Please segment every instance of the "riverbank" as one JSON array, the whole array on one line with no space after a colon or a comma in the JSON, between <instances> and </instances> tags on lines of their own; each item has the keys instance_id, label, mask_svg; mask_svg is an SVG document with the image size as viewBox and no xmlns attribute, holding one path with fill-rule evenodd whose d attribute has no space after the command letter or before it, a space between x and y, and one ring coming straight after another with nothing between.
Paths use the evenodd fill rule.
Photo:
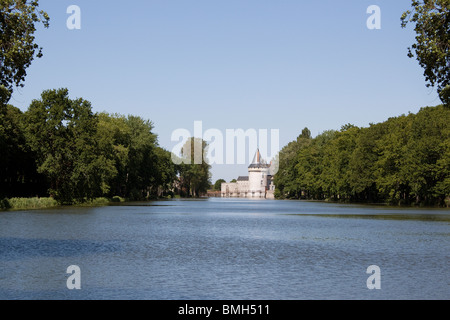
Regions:
<instances>
[{"instance_id":1,"label":"riverbank","mask_svg":"<svg viewBox=\"0 0 450 320\"><path fill-rule=\"evenodd\" d=\"M52 198L43 198L35 197L33 198L13 198L0 200L0 211L10 211L29 210L48 209L62 207L57 201ZM307 202L318 202L336 204L336 205L343 204L365 205L374 206L400 208L421 208L450 209L450 199L446 199L446 206L431 206L412 204L403 204L377 203L355 202L337 201L333 201L329 199L324 200L301 200ZM116 196L112 198L108 198L102 197L80 203L75 203L69 206L80 207L92 207L113 205L118 203L129 202L127 199ZM276 199L283 201L298 201L300 200L288 199ZM154 199L157 200L172 199L170 196L166 198ZM211 198L218 198L214 195L207 195ZM175 196L176 199L181 199L181 196Z\"/></svg>"},{"instance_id":2,"label":"riverbank","mask_svg":"<svg viewBox=\"0 0 450 320\"><path fill-rule=\"evenodd\" d=\"M51 198L43 198L36 197L32 198L16 198L6 199L0 200L0 211L5 211L9 210L13 211L22 210L27 210L48 209L57 207L61 206L55 199ZM106 206L115 203L125 202L126 200L120 197L115 197L111 198L98 198L94 199L81 203L76 203L72 206Z\"/></svg>"}]
</instances>

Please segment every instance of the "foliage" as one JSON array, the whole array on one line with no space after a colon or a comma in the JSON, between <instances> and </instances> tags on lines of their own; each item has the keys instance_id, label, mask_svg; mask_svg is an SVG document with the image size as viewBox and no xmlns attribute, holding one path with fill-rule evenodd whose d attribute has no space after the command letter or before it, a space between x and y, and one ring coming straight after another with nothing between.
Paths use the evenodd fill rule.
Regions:
<instances>
[{"instance_id":1,"label":"foliage","mask_svg":"<svg viewBox=\"0 0 450 320\"><path fill-rule=\"evenodd\" d=\"M11 206L8 200L8 199L4 198L6 199L0 199L0 210L6 210L11 208Z\"/></svg>"},{"instance_id":2,"label":"foliage","mask_svg":"<svg viewBox=\"0 0 450 320\"><path fill-rule=\"evenodd\" d=\"M214 190L219 191L221 190L222 183L226 183L226 180L222 179L220 179L216 181L214 185Z\"/></svg>"},{"instance_id":3,"label":"foliage","mask_svg":"<svg viewBox=\"0 0 450 320\"><path fill-rule=\"evenodd\" d=\"M181 158L184 162L179 165L179 173L180 185L183 195L190 197L198 197L207 192L208 189L211 184L211 177L210 170L211 166L205 161L204 157L207 153L207 143L201 139L197 138L190 138L185 143L181 151Z\"/></svg>"},{"instance_id":4,"label":"foliage","mask_svg":"<svg viewBox=\"0 0 450 320\"><path fill-rule=\"evenodd\" d=\"M299 198L301 195L300 185L297 181L297 173L296 166L298 162L297 156L300 149L308 146L311 142L311 133L308 128L305 128L302 133L297 139L296 141L290 143L280 152L279 159L279 170L277 175L275 175L274 182L277 187L277 195L280 189L284 191L282 197L291 198Z\"/></svg>"},{"instance_id":5,"label":"foliage","mask_svg":"<svg viewBox=\"0 0 450 320\"><path fill-rule=\"evenodd\" d=\"M45 177L39 174L36 169L35 162L35 155L30 149L26 141L23 125L23 114L19 109L9 105L4 106L0 106L0 197L10 197L14 196L18 197L31 196L42 196L46 193L40 191L41 186L46 184Z\"/></svg>"},{"instance_id":6,"label":"foliage","mask_svg":"<svg viewBox=\"0 0 450 320\"><path fill-rule=\"evenodd\" d=\"M93 207L106 206L113 202L112 199L111 199L104 197L100 197L98 198L90 199L86 199L77 203L76 204L76 205L86 207Z\"/></svg>"},{"instance_id":7,"label":"foliage","mask_svg":"<svg viewBox=\"0 0 450 320\"><path fill-rule=\"evenodd\" d=\"M50 19L46 12L38 9L38 1L12 0L0 0L0 106L7 103L13 91L14 86L23 87L23 82L26 76L26 70L31 64L35 57L42 58L42 49L35 42L34 34L36 30L36 25L42 23L45 28L48 28Z\"/></svg>"},{"instance_id":8,"label":"foliage","mask_svg":"<svg viewBox=\"0 0 450 320\"><path fill-rule=\"evenodd\" d=\"M437 86L437 90L441 100L447 107L450 107L450 0L412 0L412 10L405 11L401 18L403 29L410 23L415 24L416 42L409 50L408 56L413 58L415 54L420 65L424 70L424 75L429 87Z\"/></svg>"},{"instance_id":9,"label":"foliage","mask_svg":"<svg viewBox=\"0 0 450 320\"><path fill-rule=\"evenodd\" d=\"M280 154L280 171L275 175L276 193L277 198L308 199L349 201L382 202L412 204L445 205L445 201L450 197L450 119L450 110L443 106L422 108L418 114L403 115L366 128L360 128L350 125L344 126L341 131L327 131L313 139L300 138L285 147Z\"/></svg>"},{"instance_id":10,"label":"foliage","mask_svg":"<svg viewBox=\"0 0 450 320\"><path fill-rule=\"evenodd\" d=\"M109 191L106 181L115 174L115 168L112 161L99 151L98 143L95 138L97 132L98 118L92 111L90 103L82 99L70 100L66 89L44 91L41 96L41 100L34 100L25 114L26 135L29 146L36 153L38 172L45 175L50 180L50 195L63 204L70 204L74 200L81 201L86 198L91 199L101 196Z\"/></svg>"},{"instance_id":11,"label":"foliage","mask_svg":"<svg viewBox=\"0 0 450 320\"><path fill-rule=\"evenodd\" d=\"M114 196L114 198L113 196L110 202L117 203L121 203L126 201L127 200L123 198L118 196Z\"/></svg>"},{"instance_id":12,"label":"foliage","mask_svg":"<svg viewBox=\"0 0 450 320\"><path fill-rule=\"evenodd\" d=\"M102 112L99 116L99 127L96 138L100 146L101 151L108 159L112 159L117 172L116 175L108 182L112 189L110 193L116 195L133 200L140 200L146 198L159 197L169 192L173 189L173 184L176 179L177 169L171 159L171 153L159 147L157 143L157 136L152 132L153 128L152 122L135 116L111 115Z\"/></svg>"},{"instance_id":13,"label":"foliage","mask_svg":"<svg viewBox=\"0 0 450 320\"><path fill-rule=\"evenodd\" d=\"M13 198L6 200L4 200L8 202L8 207L4 208L6 209L17 210L25 210L38 209L49 208L54 207L58 205L57 201L52 198L40 198L34 197L36 198Z\"/></svg>"},{"instance_id":14,"label":"foliage","mask_svg":"<svg viewBox=\"0 0 450 320\"><path fill-rule=\"evenodd\" d=\"M142 200L169 196L174 198L176 190L188 196L200 196L209 186L210 166L205 163L198 165L175 165L170 152L158 146L157 135L153 133L153 123L136 116L103 113L97 114L93 112L90 102L80 98L71 100L67 89L43 91L40 100L34 100L27 111L23 113L13 106L3 105L0 109L0 198L49 196L62 204L72 204L101 205L112 202L122 202L126 200ZM3 210L11 205L7 199L1 205ZM181 180L184 184L180 189L179 184Z\"/></svg>"}]
</instances>

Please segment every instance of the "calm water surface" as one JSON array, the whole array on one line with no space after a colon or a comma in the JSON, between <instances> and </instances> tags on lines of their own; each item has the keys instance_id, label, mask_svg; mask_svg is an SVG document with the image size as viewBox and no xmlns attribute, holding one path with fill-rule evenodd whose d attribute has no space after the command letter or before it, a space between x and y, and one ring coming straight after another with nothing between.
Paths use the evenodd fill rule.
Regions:
<instances>
[{"instance_id":1,"label":"calm water surface","mask_svg":"<svg viewBox=\"0 0 450 320\"><path fill-rule=\"evenodd\" d=\"M198 299L231 300L376 299L450 299L450 210L407 209L292 201L265 201L210 199L193 201L173 200L95 208L70 208L36 211L24 211L0 213L0 299L82 299L185 300ZM66 284L68 277L66 270L71 264L81 267L81 290L68 290ZM366 271L372 264L381 268L381 290L369 290L366 283L369 276Z\"/></svg>"}]
</instances>

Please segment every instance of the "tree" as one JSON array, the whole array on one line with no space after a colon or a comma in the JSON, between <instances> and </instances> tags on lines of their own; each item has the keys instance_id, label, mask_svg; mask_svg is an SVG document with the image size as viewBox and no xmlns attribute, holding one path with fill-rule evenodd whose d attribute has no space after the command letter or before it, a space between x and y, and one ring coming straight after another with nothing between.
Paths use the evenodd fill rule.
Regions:
<instances>
[{"instance_id":1,"label":"tree","mask_svg":"<svg viewBox=\"0 0 450 320\"><path fill-rule=\"evenodd\" d=\"M302 138L305 139L312 139L311 131L307 127L302 130L302 134L300 135L298 139Z\"/></svg>"},{"instance_id":2,"label":"tree","mask_svg":"<svg viewBox=\"0 0 450 320\"><path fill-rule=\"evenodd\" d=\"M221 190L221 187L222 183L226 183L226 180L222 179L219 179L219 181L218 179L214 185L214 190L219 191Z\"/></svg>"},{"instance_id":3,"label":"tree","mask_svg":"<svg viewBox=\"0 0 450 320\"><path fill-rule=\"evenodd\" d=\"M98 127L95 139L97 142L101 153L105 155L108 159L112 159L116 172L109 182L111 196L118 196L127 197L126 192L126 183L129 149L128 147L130 130L126 122L126 117L118 115L112 115L105 113L100 113L98 116Z\"/></svg>"},{"instance_id":4,"label":"tree","mask_svg":"<svg viewBox=\"0 0 450 320\"><path fill-rule=\"evenodd\" d=\"M419 113L399 116L366 128L359 128L350 124L343 126L339 132L327 131L312 139L305 139L308 135L304 132L297 141L289 143L280 153L280 171L275 175L276 193L277 198L301 198L323 200L382 202L395 204L440 205L450 205L450 124L450 108L441 106L422 108Z\"/></svg>"},{"instance_id":5,"label":"tree","mask_svg":"<svg viewBox=\"0 0 450 320\"><path fill-rule=\"evenodd\" d=\"M402 29L406 27L408 23L415 23L416 41L408 50L408 57L413 58L415 54L420 65L424 70L424 75L427 82L427 87L436 87L441 100L446 106L450 108L450 0L412 0L412 10L405 11L401 17L402 25Z\"/></svg>"},{"instance_id":6,"label":"tree","mask_svg":"<svg viewBox=\"0 0 450 320\"><path fill-rule=\"evenodd\" d=\"M23 125L23 113L17 108L7 105L0 114L0 198L5 197L21 197L41 195L45 195L48 187L43 176L38 174L35 162L35 154L31 151L26 142Z\"/></svg>"},{"instance_id":7,"label":"tree","mask_svg":"<svg viewBox=\"0 0 450 320\"><path fill-rule=\"evenodd\" d=\"M131 115L127 117L126 124L129 128L128 145L128 161L126 169L126 188L128 191L128 196L134 200L138 200L149 197L151 193L156 191L157 183L155 178L157 173L155 164L157 160L155 152L157 145L157 136L152 132L154 127L153 123L149 120L145 120L140 117Z\"/></svg>"},{"instance_id":8,"label":"tree","mask_svg":"<svg viewBox=\"0 0 450 320\"><path fill-rule=\"evenodd\" d=\"M187 196L199 197L200 196L207 191L211 183L210 181L211 175L210 170L211 166L206 162L204 157L207 153L207 144L204 140L197 138L190 138L185 143L181 151L181 156L184 162L179 166L180 170L180 180L182 189L185 191ZM195 152L201 149L201 152Z\"/></svg>"},{"instance_id":9,"label":"tree","mask_svg":"<svg viewBox=\"0 0 450 320\"><path fill-rule=\"evenodd\" d=\"M115 173L114 162L100 152L99 144L95 138L97 133L98 119L97 115L93 113L90 102L81 99L69 100L67 88L58 90L48 90L43 92L40 100L34 100L25 114L25 132L28 144L35 153L38 167L38 172L43 174L50 180L50 195L63 204L71 204L75 200L80 202L107 194L109 190L108 182Z\"/></svg>"},{"instance_id":10,"label":"tree","mask_svg":"<svg viewBox=\"0 0 450 320\"><path fill-rule=\"evenodd\" d=\"M172 160L172 153L160 147L155 148L156 158L156 179L157 192L156 196L160 197L162 194L172 193L173 185L176 180L177 170L176 172L176 167Z\"/></svg>"},{"instance_id":11,"label":"tree","mask_svg":"<svg viewBox=\"0 0 450 320\"><path fill-rule=\"evenodd\" d=\"M311 142L311 133L308 128L304 128L301 135L296 140L291 142L281 150L278 157L279 169L274 179L274 182L277 187L276 192L276 196L280 198L299 198L301 194L301 189L297 178L298 174L296 167L298 163L297 157L300 150L308 146Z\"/></svg>"},{"instance_id":12,"label":"tree","mask_svg":"<svg viewBox=\"0 0 450 320\"><path fill-rule=\"evenodd\" d=\"M38 9L38 0L29 1L21 0L0 0L0 105L5 105L9 100L15 86L23 87L23 82L26 76L26 70L31 64L35 57L39 58L42 57L42 49L35 42L34 32L36 31L36 25L42 23L46 29L49 27L49 17L47 13Z\"/></svg>"},{"instance_id":13,"label":"tree","mask_svg":"<svg viewBox=\"0 0 450 320\"><path fill-rule=\"evenodd\" d=\"M99 129L97 135L97 139L104 153L110 155L107 157L113 160L117 173L112 179L110 183L112 187L111 195L119 195L134 200L140 200L154 196L169 189L176 171L170 160L170 153L158 147L157 137L153 132L153 123L140 117L130 115L126 116L116 114L112 115L102 112L99 116Z\"/></svg>"},{"instance_id":14,"label":"tree","mask_svg":"<svg viewBox=\"0 0 450 320\"><path fill-rule=\"evenodd\" d=\"M443 188L440 192L436 192L445 180L450 178L448 168L449 160L446 155L448 142L449 118L449 112L441 106L434 108L422 108L420 112L411 119L410 139L405 152L403 163L401 167L401 171L410 188L410 193L416 203L432 204L436 198L441 200L450 193L448 189Z\"/></svg>"}]
</instances>

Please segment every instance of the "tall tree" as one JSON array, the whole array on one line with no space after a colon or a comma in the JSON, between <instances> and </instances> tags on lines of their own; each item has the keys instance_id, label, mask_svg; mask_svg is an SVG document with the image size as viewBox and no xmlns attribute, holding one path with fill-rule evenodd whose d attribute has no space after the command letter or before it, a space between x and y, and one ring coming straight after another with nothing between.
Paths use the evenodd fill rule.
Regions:
<instances>
[{"instance_id":1,"label":"tall tree","mask_svg":"<svg viewBox=\"0 0 450 320\"><path fill-rule=\"evenodd\" d=\"M38 9L38 0L29 1L23 0L0 0L0 105L5 105L9 100L15 86L23 87L23 82L26 76L26 70L31 64L35 57L41 58L42 54L42 49L35 41L34 32L35 34L37 24L42 23L45 28L48 28L50 19L46 12Z\"/></svg>"},{"instance_id":2,"label":"tall tree","mask_svg":"<svg viewBox=\"0 0 450 320\"><path fill-rule=\"evenodd\" d=\"M428 87L432 87L437 86L438 93L441 100L446 106L450 108L450 0L412 0L412 10L405 11L401 17L402 27L405 28L409 22L415 24L416 42L409 50L408 56L413 58L415 53L420 65L424 70L424 74Z\"/></svg>"},{"instance_id":3,"label":"tall tree","mask_svg":"<svg viewBox=\"0 0 450 320\"><path fill-rule=\"evenodd\" d=\"M180 169L180 180L182 188L185 190L187 196L199 197L204 193L206 193L211 183L211 175L210 170L211 166L206 162L204 157L207 153L207 142L198 138L190 138L185 143L181 151L181 156L184 161L179 167Z\"/></svg>"},{"instance_id":4,"label":"tall tree","mask_svg":"<svg viewBox=\"0 0 450 320\"><path fill-rule=\"evenodd\" d=\"M27 142L37 156L38 171L47 176L51 183L50 194L61 203L70 205L74 200L82 201L107 194L109 190L107 182L116 172L112 161L100 152L96 138L98 119L97 115L93 113L90 102L80 99L73 100L69 99L67 89L43 91L40 100L34 100L25 114Z\"/></svg>"},{"instance_id":5,"label":"tall tree","mask_svg":"<svg viewBox=\"0 0 450 320\"><path fill-rule=\"evenodd\" d=\"M274 182L277 187L276 192L277 196L283 198L296 198L300 197L302 191L297 176L297 172L296 165L298 164L298 160L297 156L300 150L308 146L311 142L311 133L308 128L304 128L301 135L296 140L291 142L281 150L278 157L279 169L277 174L275 175Z\"/></svg>"},{"instance_id":6,"label":"tall tree","mask_svg":"<svg viewBox=\"0 0 450 320\"><path fill-rule=\"evenodd\" d=\"M127 178L126 185L129 195L133 199L139 199L146 196L148 198L157 185L156 179L156 158L155 149L157 145L157 136L152 132L154 127L152 122L136 116L128 116L126 123L129 128L128 161L126 170Z\"/></svg>"},{"instance_id":7,"label":"tall tree","mask_svg":"<svg viewBox=\"0 0 450 320\"><path fill-rule=\"evenodd\" d=\"M141 200L145 198L158 196L169 190L176 176L176 171L171 159L171 154L158 146L157 137L153 132L153 123L140 117L130 115L126 116L116 114L112 115L102 112L99 116L99 128L97 134L97 139L101 147L102 151L109 159L113 159L117 173L112 179L110 183L112 188L111 195L119 195L134 200Z\"/></svg>"},{"instance_id":8,"label":"tall tree","mask_svg":"<svg viewBox=\"0 0 450 320\"><path fill-rule=\"evenodd\" d=\"M174 187L174 183L177 178L177 169L175 165L172 160L172 154L168 151L160 147L155 148L156 162L156 169L155 186L158 187L154 189L157 193L152 195L159 197L165 194L172 193Z\"/></svg>"},{"instance_id":9,"label":"tall tree","mask_svg":"<svg viewBox=\"0 0 450 320\"><path fill-rule=\"evenodd\" d=\"M118 195L124 197L128 197L127 190L127 182L129 158L129 148L131 131L127 123L127 119L125 116L116 114L112 115L105 113L100 113L98 116L99 120L96 138L102 153L114 161L114 165L116 169L116 174L111 179L110 184L111 188L110 193L113 196Z\"/></svg>"},{"instance_id":10,"label":"tall tree","mask_svg":"<svg viewBox=\"0 0 450 320\"><path fill-rule=\"evenodd\" d=\"M23 197L41 195L46 195L48 187L46 183L45 178L37 173L35 161L35 154L31 151L26 142L23 126L23 113L17 108L7 105L0 114L0 148L1 152L0 163L0 197Z\"/></svg>"}]
</instances>

